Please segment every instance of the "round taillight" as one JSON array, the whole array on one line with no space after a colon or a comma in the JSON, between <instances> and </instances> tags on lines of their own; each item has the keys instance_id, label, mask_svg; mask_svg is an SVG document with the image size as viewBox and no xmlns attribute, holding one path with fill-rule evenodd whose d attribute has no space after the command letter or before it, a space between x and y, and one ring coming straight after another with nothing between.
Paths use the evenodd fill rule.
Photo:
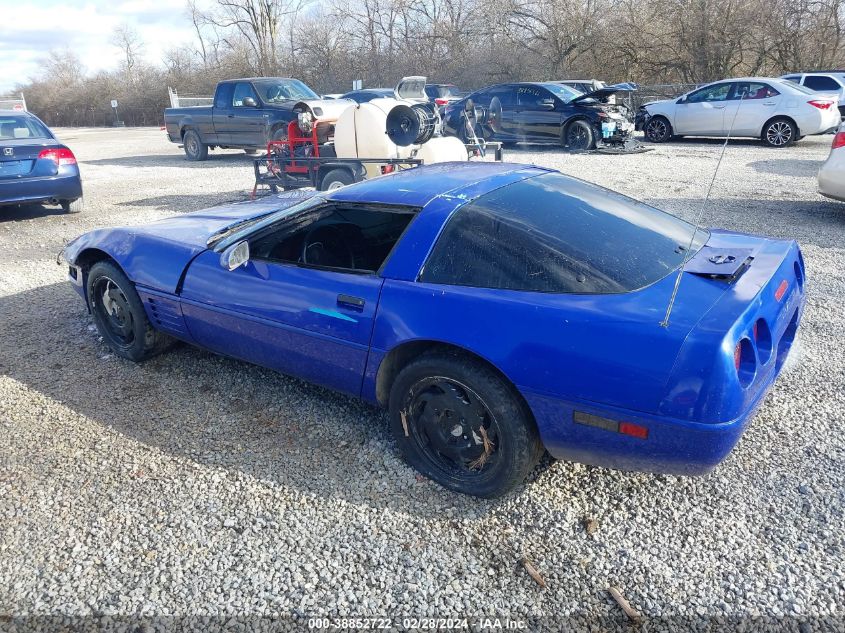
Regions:
<instances>
[{"instance_id":1,"label":"round taillight","mask_svg":"<svg viewBox=\"0 0 845 633\"><path fill-rule=\"evenodd\" d=\"M757 349L758 356L761 364L765 364L770 358L772 350L772 339L771 332L765 320L761 318L755 322L753 330L754 332L754 339Z\"/></svg>"},{"instance_id":2,"label":"round taillight","mask_svg":"<svg viewBox=\"0 0 845 633\"><path fill-rule=\"evenodd\" d=\"M740 383L744 387L748 386L753 380L756 373L756 357L751 340L744 336L736 345L734 351L734 363Z\"/></svg>"}]
</instances>

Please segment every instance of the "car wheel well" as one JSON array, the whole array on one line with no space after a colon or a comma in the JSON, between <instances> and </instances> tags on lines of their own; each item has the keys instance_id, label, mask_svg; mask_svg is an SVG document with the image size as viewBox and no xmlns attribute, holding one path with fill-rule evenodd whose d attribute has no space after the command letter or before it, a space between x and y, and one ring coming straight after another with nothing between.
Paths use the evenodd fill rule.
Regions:
<instances>
[{"instance_id":1,"label":"car wheel well","mask_svg":"<svg viewBox=\"0 0 845 633\"><path fill-rule=\"evenodd\" d=\"M565 121L562 130L562 137L564 138L569 128L574 122L579 121L584 121L588 123L593 126L592 121L585 115L576 115Z\"/></svg>"},{"instance_id":2,"label":"car wheel well","mask_svg":"<svg viewBox=\"0 0 845 633\"><path fill-rule=\"evenodd\" d=\"M432 340L417 340L402 344L392 349L381 362L376 377L376 399L381 406L385 407L389 405L389 395L394 381L403 368L422 355L432 353L449 353L473 359L485 365L499 375L512 390L514 394L525 408L530 420L536 425L533 413L524 397L509 378L495 365L481 356L462 347L455 345Z\"/></svg>"},{"instance_id":3,"label":"car wheel well","mask_svg":"<svg viewBox=\"0 0 845 633\"><path fill-rule=\"evenodd\" d=\"M121 268L117 261L104 251L96 248L88 248L79 253L74 263L81 268L86 273L95 264L101 261L109 261L119 268Z\"/></svg>"},{"instance_id":4,"label":"car wheel well","mask_svg":"<svg viewBox=\"0 0 845 633\"><path fill-rule=\"evenodd\" d=\"M777 120L783 120L787 121L795 128L796 132L796 138L801 136L800 128L795 120L789 116L780 114L782 115L776 115L765 121L760 131L760 135L762 135L768 125Z\"/></svg>"}]
</instances>

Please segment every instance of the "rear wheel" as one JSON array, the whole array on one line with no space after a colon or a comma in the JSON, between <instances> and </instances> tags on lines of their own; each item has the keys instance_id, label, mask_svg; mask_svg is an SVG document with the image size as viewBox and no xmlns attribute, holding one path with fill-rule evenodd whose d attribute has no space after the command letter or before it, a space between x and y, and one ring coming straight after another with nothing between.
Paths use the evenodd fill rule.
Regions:
<instances>
[{"instance_id":1,"label":"rear wheel","mask_svg":"<svg viewBox=\"0 0 845 633\"><path fill-rule=\"evenodd\" d=\"M415 359L399 373L391 389L389 404L391 428L403 457L412 466L427 477L453 491L481 497L496 497L504 494L522 482L540 459L543 449L535 424L511 385L487 365L470 357L450 352L432 352Z\"/></svg>"},{"instance_id":2,"label":"rear wheel","mask_svg":"<svg viewBox=\"0 0 845 633\"><path fill-rule=\"evenodd\" d=\"M570 151L585 151L595 148L595 143L593 130L589 122L582 120L576 120L569 124L566 129L564 137L565 144Z\"/></svg>"},{"instance_id":3,"label":"rear wheel","mask_svg":"<svg viewBox=\"0 0 845 633\"><path fill-rule=\"evenodd\" d=\"M202 142L198 133L194 130L187 130L184 135L183 140L183 146L187 159L193 161L202 161L207 160L209 148Z\"/></svg>"},{"instance_id":4,"label":"rear wheel","mask_svg":"<svg viewBox=\"0 0 845 633\"><path fill-rule=\"evenodd\" d=\"M356 182L353 176L347 169L337 169L333 169L325 173L320 182L319 191L331 191Z\"/></svg>"},{"instance_id":5,"label":"rear wheel","mask_svg":"<svg viewBox=\"0 0 845 633\"><path fill-rule=\"evenodd\" d=\"M117 355L136 362L144 360L159 353L168 347L172 339L166 335L153 329L147 317L141 301L132 283L116 265L107 261L102 261L95 264L89 272L86 290L89 304L97 328L104 341Z\"/></svg>"},{"instance_id":6,"label":"rear wheel","mask_svg":"<svg viewBox=\"0 0 845 633\"><path fill-rule=\"evenodd\" d=\"M81 197L75 200L64 200L60 201L61 207L65 213L74 214L83 212L84 204L83 199Z\"/></svg>"},{"instance_id":7,"label":"rear wheel","mask_svg":"<svg viewBox=\"0 0 845 633\"><path fill-rule=\"evenodd\" d=\"M769 122L764 126L761 138L764 143L770 147L780 148L788 146L795 142L798 136L796 127L790 120L783 118L778 118Z\"/></svg>"},{"instance_id":8,"label":"rear wheel","mask_svg":"<svg viewBox=\"0 0 845 633\"><path fill-rule=\"evenodd\" d=\"M659 116L652 116L645 125L644 131L646 139L654 143L660 143L670 141L673 135L672 125L665 117Z\"/></svg>"}]
</instances>

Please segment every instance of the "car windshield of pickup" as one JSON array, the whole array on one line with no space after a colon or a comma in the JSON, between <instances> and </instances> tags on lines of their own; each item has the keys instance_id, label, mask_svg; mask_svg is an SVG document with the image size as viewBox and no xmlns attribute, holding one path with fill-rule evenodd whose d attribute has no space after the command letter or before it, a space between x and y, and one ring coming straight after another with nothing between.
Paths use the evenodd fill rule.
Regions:
<instances>
[{"instance_id":1,"label":"car windshield of pickup","mask_svg":"<svg viewBox=\"0 0 845 633\"><path fill-rule=\"evenodd\" d=\"M270 78L254 81L254 85L257 90L262 101L266 103L276 103L291 100L320 99L320 97L301 81L294 79L277 79Z\"/></svg>"}]
</instances>

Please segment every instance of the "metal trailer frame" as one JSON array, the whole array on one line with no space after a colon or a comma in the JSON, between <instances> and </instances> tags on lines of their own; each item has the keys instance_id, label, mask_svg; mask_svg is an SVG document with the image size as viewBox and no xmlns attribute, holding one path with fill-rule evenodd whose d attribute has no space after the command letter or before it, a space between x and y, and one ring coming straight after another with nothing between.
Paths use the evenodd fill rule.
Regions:
<instances>
[{"instance_id":1,"label":"metal trailer frame","mask_svg":"<svg viewBox=\"0 0 845 633\"><path fill-rule=\"evenodd\" d=\"M390 173L399 169L416 167L423 164L423 159L399 158L348 158L326 157L294 157L274 156L268 155L253 160L255 183L251 196L255 197L258 186L268 186L271 191L298 189L308 187L319 188L320 173L327 169L340 168L348 170L352 175L356 183L366 179L365 164L374 164L383 166L382 173Z\"/></svg>"},{"instance_id":2,"label":"metal trailer frame","mask_svg":"<svg viewBox=\"0 0 845 633\"><path fill-rule=\"evenodd\" d=\"M328 141L333 135L334 122L315 122L309 133L299 129L298 121L294 120L288 123L286 139L272 140L267 143L267 155L253 160L255 183L251 196L255 197L259 185L268 186L271 191L297 189L307 187L321 188L320 175L333 168L341 168L350 172L355 183L366 179L365 165L380 165L382 174L423 165L424 160L415 158L343 158L321 155L329 146ZM485 156L488 149L495 151L495 161L502 162L502 144L497 142L490 143L475 139L474 143L465 144L469 156ZM297 148L305 148L306 156L296 156Z\"/></svg>"}]
</instances>

